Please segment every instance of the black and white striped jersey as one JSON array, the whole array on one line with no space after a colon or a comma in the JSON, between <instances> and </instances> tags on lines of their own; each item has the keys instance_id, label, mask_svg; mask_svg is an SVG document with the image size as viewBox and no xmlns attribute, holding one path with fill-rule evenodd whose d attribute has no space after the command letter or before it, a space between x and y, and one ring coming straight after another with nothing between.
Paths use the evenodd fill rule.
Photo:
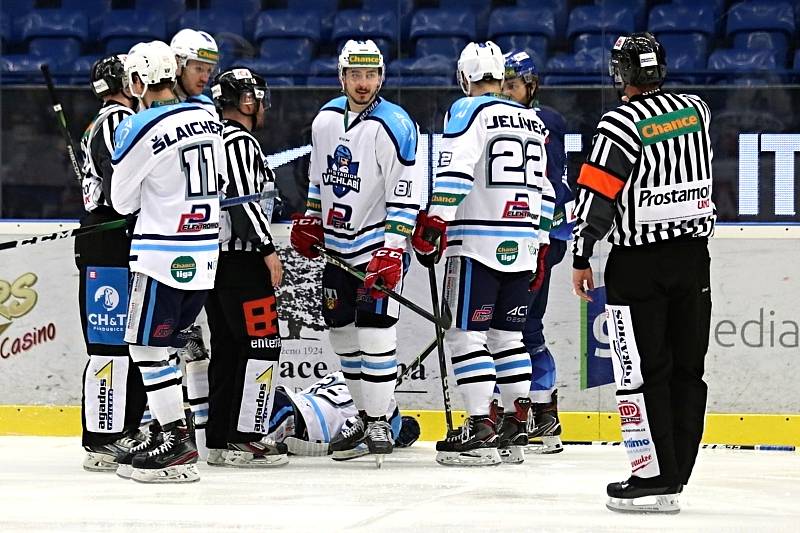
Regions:
<instances>
[{"instance_id":1,"label":"black and white striped jersey","mask_svg":"<svg viewBox=\"0 0 800 533\"><path fill-rule=\"evenodd\" d=\"M709 134L710 112L708 105L696 95L657 92L633 96L631 100L604 114L598 125L589 155L580 172L575 213L577 219L574 233L573 254L579 258L590 258L595 243L605 237L614 245L636 246L682 237L707 237L713 234L716 215L712 199L712 151Z\"/></svg>"},{"instance_id":2,"label":"black and white striped jersey","mask_svg":"<svg viewBox=\"0 0 800 533\"><path fill-rule=\"evenodd\" d=\"M219 184L226 198L232 198L262 193L270 182L274 185L274 173L265 165L265 157L257 140L244 126L234 120L224 119L223 139L227 161L227 183ZM275 251L271 233L269 216L262 202L273 202L271 200L254 201L234 206L221 212L220 251L257 251L266 256Z\"/></svg>"},{"instance_id":3,"label":"black and white striped jersey","mask_svg":"<svg viewBox=\"0 0 800 533\"><path fill-rule=\"evenodd\" d=\"M92 121L85 130L81 140L81 148L83 156L82 173L82 193L85 211L92 212L99 206L110 207L110 192L112 173L111 157L114 152L114 134L117 127L123 120L134 113L130 108L113 101L108 101L100 109Z\"/></svg>"}]
</instances>

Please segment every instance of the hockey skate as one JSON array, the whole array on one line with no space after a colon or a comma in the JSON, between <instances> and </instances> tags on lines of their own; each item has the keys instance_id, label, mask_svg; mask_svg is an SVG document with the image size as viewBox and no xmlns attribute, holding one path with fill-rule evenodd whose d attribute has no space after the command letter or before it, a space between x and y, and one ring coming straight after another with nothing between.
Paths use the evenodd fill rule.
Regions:
<instances>
[{"instance_id":1,"label":"hockey skate","mask_svg":"<svg viewBox=\"0 0 800 533\"><path fill-rule=\"evenodd\" d=\"M85 446L86 454L83 463L84 470L95 472L114 472L118 467L118 460L140 444L147 437L143 434L138 434L142 438L138 439L133 436L124 436L113 442L102 445Z\"/></svg>"},{"instance_id":2,"label":"hockey skate","mask_svg":"<svg viewBox=\"0 0 800 533\"><path fill-rule=\"evenodd\" d=\"M381 419L369 420L367 425L365 441L370 454L375 455L376 467L381 468L385 455L391 454L393 449L393 443L391 427L384 419L380 418Z\"/></svg>"},{"instance_id":3,"label":"hockey skate","mask_svg":"<svg viewBox=\"0 0 800 533\"><path fill-rule=\"evenodd\" d=\"M208 448L208 455L206 459L207 465L217 467L226 466L225 461L228 450L222 449Z\"/></svg>"},{"instance_id":4,"label":"hockey skate","mask_svg":"<svg viewBox=\"0 0 800 533\"><path fill-rule=\"evenodd\" d=\"M202 330L200 326L195 324L186 330L181 330L181 336L187 340L186 346L178 349L178 355L185 363L188 362L203 360L209 358L209 353L205 345L202 335Z\"/></svg>"},{"instance_id":5,"label":"hockey skate","mask_svg":"<svg viewBox=\"0 0 800 533\"><path fill-rule=\"evenodd\" d=\"M341 431L330 443L330 449L332 453L332 459L339 461L347 460L363 456L368 454L369 450L365 440L366 436L365 415L360 412L357 416L348 419Z\"/></svg>"},{"instance_id":6,"label":"hockey skate","mask_svg":"<svg viewBox=\"0 0 800 533\"><path fill-rule=\"evenodd\" d=\"M527 429L531 402L529 398L518 398L514 403L514 412L505 413L501 416L500 421L498 435L498 450L501 458L504 463L515 464L521 464L524 460L524 452L525 448L528 443L528 436Z\"/></svg>"},{"instance_id":7,"label":"hockey skate","mask_svg":"<svg viewBox=\"0 0 800 533\"><path fill-rule=\"evenodd\" d=\"M133 456L131 479L144 483L184 483L196 481L200 479L197 467L198 455L192 434L184 421L176 421L164 426L161 435L161 443L150 451Z\"/></svg>"},{"instance_id":8,"label":"hockey skate","mask_svg":"<svg viewBox=\"0 0 800 533\"><path fill-rule=\"evenodd\" d=\"M436 459L437 463L447 466L492 466L501 464L501 460L497 447L498 438L495 429L495 416L470 416L464 423L460 431L449 432L445 439L436 443L437 454Z\"/></svg>"},{"instance_id":9,"label":"hockey skate","mask_svg":"<svg viewBox=\"0 0 800 533\"><path fill-rule=\"evenodd\" d=\"M607 485L607 493L609 497L606 507L611 511L626 513L653 513L676 514L680 512L678 497L682 489L681 485L667 487L647 488L636 487L630 484L629 481L611 483Z\"/></svg>"},{"instance_id":10,"label":"hockey skate","mask_svg":"<svg viewBox=\"0 0 800 533\"><path fill-rule=\"evenodd\" d=\"M552 454L562 452L564 448L560 437L562 430L558 416L557 403L557 390L552 393L551 402L543 404L535 403L532 404L532 412L528 420L528 432L529 446L524 450L528 453L545 454Z\"/></svg>"},{"instance_id":11,"label":"hockey skate","mask_svg":"<svg viewBox=\"0 0 800 533\"><path fill-rule=\"evenodd\" d=\"M133 469L132 464L134 456L141 453L145 453L153 449L160 444L160 438L161 428L157 420L150 423L148 428L144 428L143 432L143 440L136 446L130 449L128 453L118 457L117 461L118 465L115 473L120 477L126 479L130 479Z\"/></svg>"},{"instance_id":12,"label":"hockey skate","mask_svg":"<svg viewBox=\"0 0 800 533\"><path fill-rule=\"evenodd\" d=\"M271 439L264 438L259 441L244 443L229 443L227 452L224 455L224 465L239 468L256 468L281 466L288 463L288 450L286 445L282 443L277 443Z\"/></svg>"}]
</instances>

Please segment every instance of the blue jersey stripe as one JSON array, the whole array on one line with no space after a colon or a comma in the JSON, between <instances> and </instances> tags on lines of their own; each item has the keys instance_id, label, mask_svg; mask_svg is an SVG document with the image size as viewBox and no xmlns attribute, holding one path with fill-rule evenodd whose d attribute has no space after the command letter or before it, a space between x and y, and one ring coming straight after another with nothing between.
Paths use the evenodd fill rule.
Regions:
<instances>
[{"instance_id":1,"label":"blue jersey stripe","mask_svg":"<svg viewBox=\"0 0 800 533\"><path fill-rule=\"evenodd\" d=\"M218 250L219 242L214 242L213 244L188 246L174 245L148 244L131 244L131 251L142 251L146 250L176 252L194 252L213 251Z\"/></svg>"},{"instance_id":2,"label":"blue jersey stripe","mask_svg":"<svg viewBox=\"0 0 800 533\"><path fill-rule=\"evenodd\" d=\"M330 437L325 417L321 409L316 402L312 394L304 394L303 396L308 399L317 416L323 436L325 442L330 442Z\"/></svg>"}]
</instances>

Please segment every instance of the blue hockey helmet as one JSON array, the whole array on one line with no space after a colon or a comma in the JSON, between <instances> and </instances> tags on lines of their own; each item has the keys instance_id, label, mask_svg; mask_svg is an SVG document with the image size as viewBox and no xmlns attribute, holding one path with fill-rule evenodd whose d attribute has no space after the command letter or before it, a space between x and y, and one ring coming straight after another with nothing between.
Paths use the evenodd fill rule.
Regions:
<instances>
[{"instance_id":1,"label":"blue hockey helmet","mask_svg":"<svg viewBox=\"0 0 800 533\"><path fill-rule=\"evenodd\" d=\"M521 78L526 84L538 82L538 75L534 61L526 51L520 50L513 50L508 53L504 54L505 64L505 79L508 80L517 78Z\"/></svg>"}]
</instances>

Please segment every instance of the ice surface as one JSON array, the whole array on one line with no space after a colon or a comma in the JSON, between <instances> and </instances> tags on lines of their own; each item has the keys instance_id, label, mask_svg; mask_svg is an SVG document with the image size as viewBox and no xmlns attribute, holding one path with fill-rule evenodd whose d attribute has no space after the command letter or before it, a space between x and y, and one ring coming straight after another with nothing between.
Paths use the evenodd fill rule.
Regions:
<instances>
[{"instance_id":1,"label":"ice surface","mask_svg":"<svg viewBox=\"0 0 800 533\"><path fill-rule=\"evenodd\" d=\"M380 471L369 457L338 464L327 458L292 458L290 465L269 470L251 471L200 466L202 479L198 483L178 485L146 485L118 478L114 474L90 473L81 470L83 454L78 438L2 437L0 441L0 531L184 531L403 531L417 533L433 531L772 531L800 531L800 456L794 453L717 450L701 450L694 478L681 497L682 513L674 516L617 515L605 509L605 484L627 476L624 449L604 446L568 446L564 453L548 456L528 456L524 465L475 468L441 467L434 462L433 443L418 443L387 458Z\"/></svg>"}]
</instances>

